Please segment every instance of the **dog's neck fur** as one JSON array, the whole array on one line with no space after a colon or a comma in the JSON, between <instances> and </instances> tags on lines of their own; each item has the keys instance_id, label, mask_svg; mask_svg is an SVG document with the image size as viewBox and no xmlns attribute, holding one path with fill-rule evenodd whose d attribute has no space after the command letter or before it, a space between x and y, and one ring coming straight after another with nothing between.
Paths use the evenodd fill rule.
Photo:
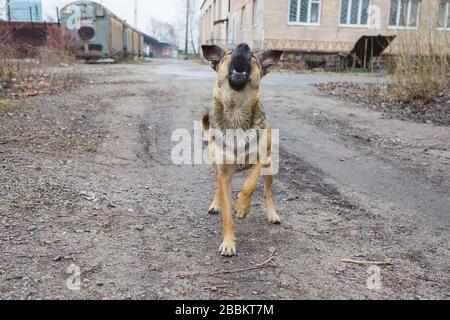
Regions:
<instances>
[{"instance_id":1,"label":"dog's neck fur","mask_svg":"<svg viewBox=\"0 0 450 320\"><path fill-rule=\"evenodd\" d=\"M259 90L255 91L256 90L247 89L242 92L238 92L229 90L222 91L218 87L214 95L215 107L212 124L213 128L220 129L224 134L227 129L241 130L245 131L252 130L259 130L264 128L265 122L265 115L260 102L260 95Z\"/></svg>"}]
</instances>

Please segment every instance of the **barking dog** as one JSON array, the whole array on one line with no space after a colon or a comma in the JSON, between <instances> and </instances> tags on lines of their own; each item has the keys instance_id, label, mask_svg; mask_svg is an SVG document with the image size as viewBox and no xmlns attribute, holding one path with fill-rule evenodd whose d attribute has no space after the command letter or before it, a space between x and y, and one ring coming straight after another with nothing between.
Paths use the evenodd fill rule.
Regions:
<instances>
[{"instance_id":1,"label":"barking dog","mask_svg":"<svg viewBox=\"0 0 450 320\"><path fill-rule=\"evenodd\" d=\"M202 47L204 57L212 63L213 69L217 71L218 75L213 94L215 106L212 116L204 115L202 119L203 128L208 136L209 154L213 165L216 171L217 186L214 198L209 211L212 215L218 213L222 207L224 240L218 251L224 256L232 256L236 254L236 250L232 212L232 176L236 173L246 170L250 170L250 174L245 182L235 205L235 213L238 218L242 219L246 217L250 210L252 197L257 187L258 180L263 170L270 173L264 175L265 185L264 196L267 208L269 221L274 224L280 224L280 219L276 211L272 197L272 186L274 173L271 160L271 128L265 117L260 101L260 81L269 71L270 66L277 64L283 51L267 51L257 56L252 53L248 45L243 43L237 46L234 50L226 52L219 47L206 45ZM253 141L262 141L265 149L263 153L251 147ZM231 152L226 148L231 145ZM239 157L245 161L238 161Z\"/></svg>"}]
</instances>

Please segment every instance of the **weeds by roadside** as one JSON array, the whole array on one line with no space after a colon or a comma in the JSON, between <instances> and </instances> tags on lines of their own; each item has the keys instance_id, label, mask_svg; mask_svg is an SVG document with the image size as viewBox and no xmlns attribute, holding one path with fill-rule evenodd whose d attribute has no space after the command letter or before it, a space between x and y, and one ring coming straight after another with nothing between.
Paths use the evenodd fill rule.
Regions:
<instances>
[{"instance_id":1,"label":"weeds by roadside","mask_svg":"<svg viewBox=\"0 0 450 320\"><path fill-rule=\"evenodd\" d=\"M436 28L437 23L431 19L428 23L424 22L422 26L417 30L412 31L408 30L401 31L393 44L393 51L395 51L395 67L392 78L392 85L389 93L397 100L403 102L410 102L416 100L422 100L430 102L443 91L450 89L450 33Z\"/></svg>"},{"instance_id":2,"label":"weeds by roadside","mask_svg":"<svg viewBox=\"0 0 450 320\"><path fill-rule=\"evenodd\" d=\"M358 104L381 112L390 117L405 120L412 120L420 122L429 122L437 125L450 126L450 90L437 91L435 94L426 99L422 98L417 98L413 100L403 101L398 99L392 92L396 89L395 84L365 84L346 82L329 82L315 85L319 90L329 95L354 102Z\"/></svg>"}]
</instances>

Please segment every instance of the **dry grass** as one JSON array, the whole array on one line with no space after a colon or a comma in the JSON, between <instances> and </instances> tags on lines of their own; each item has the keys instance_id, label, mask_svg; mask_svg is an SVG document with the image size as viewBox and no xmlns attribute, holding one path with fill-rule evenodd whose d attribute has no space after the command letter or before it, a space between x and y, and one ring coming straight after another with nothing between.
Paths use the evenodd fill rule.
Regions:
<instances>
[{"instance_id":1,"label":"dry grass","mask_svg":"<svg viewBox=\"0 0 450 320\"><path fill-rule=\"evenodd\" d=\"M3 113L14 112L16 111L21 108L19 106L15 100L7 99L0 99L0 115L5 114Z\"/></svg>"},{"instance_id":2,"label":"dry grass","mask_svg":"<svg viewBox=\"0 0 450 320\"><path fill-rule=\"evenodd\" d=\"M396 66L393 75L393 80L391 88L391 93L395 99L405 102L409 102L415 100L423 100L428 101L440 93L450 88L450 33L445 31L441 31L436 28L436 24L430 22L428 26L424 25L417 31L404 30L400 33L394 43L393 48L397 51L394 58Z\"/></svg>"},{"instance_id":3,"label":"dry grass","mask_svg":"<svg viewBox=\"0 0 450 320\"><path fill-rule=\"evenodd\" d=\"M51 38L46 45L38 46L27 45L26 43L19 43L14 41L12 34L5 31L0 31L0 82L8 82L15 78L20 79L31 76L39 76L43 74L49 74L53 68L57 66L71 64L76 61L73 48L69 38L61 30L61 34ZM51 30L53 34L56 30Z\"/></svg>"},{"instance_id":4,"label":"dry grass","mask_svg":"<svg viewBox=\"0 0 450 320\"><path fill-rule=\"evenodd\" d=\"M63 33L52 36L46 45L37 46L33 46L22 43L14 42L12 35L0 30L0 83L3 89L0 89L0 102L3 110L8 109L4 106L10 105L9 99L24 97L29 93L34 93L38 94L45 93L49 94L56 93L68 89L72 87L82 80L82 67L77 67L73 68L68 66L76 62L72 44L69 37ZM54 33L60 30L50 30Z\"/></svg>"}]
</instances>

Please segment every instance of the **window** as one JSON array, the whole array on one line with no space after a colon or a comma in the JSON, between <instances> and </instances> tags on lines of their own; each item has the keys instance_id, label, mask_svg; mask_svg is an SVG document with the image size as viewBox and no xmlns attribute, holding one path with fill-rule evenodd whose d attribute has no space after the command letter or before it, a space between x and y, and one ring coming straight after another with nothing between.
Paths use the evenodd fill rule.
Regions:
<instances>
[{"instance_id":1,"label":"window","mask_svg":"<svg viewBox=\"0 0 450 320\"><path fill-rule=\"evenodd\" d=\"M419 23L420 5L420 0L391 0L391 9L389 19L389 25L394 27L403 28L417 28Z\"/></svg>"},{"instance_id":2,"label":"window","mask_svg":"<svg viewBox=\"0 0 450 320\"><path fill-rule=\"evenodd\" d=\"M245 28L246 24L246 8L245 5L242 9L241 14L241 31Z\"/></svg>"},{"instance_id":3,"label":"window","mask_svg":"<svg viewBox=\"0 0 450 320\"><path fill-rule=\"evenodd\" d=\"M438 25L439 28L446 29L450 29L450 2L446 1L442 1L439 8Z\"/></svg>"},{"instance_id":4,"label":"window","mask_svg":"<svg viewBox=\"0 0 450 320\"><path fill-rule=\"evenodd\" d=\"M289 11L289 23L310 24L319 24L320 16L320 0L290 0Z\"/></svg>"},{"instance_id":5,"label":"window","mask_svg":"<svg viewBox=\"0 0 450 320\"><path fill-rule=\"evenodd\" d=\"M259 0L253 0L253 24L255 27L258 23L259 7Z\"/></svg>"},{"instance_id":6,"label":"window","mask_svg":"<svg viewBox=\"0 0 450 320\"><path fill-rule=\"evenodd\" d=\"M229 32L228 38L229 40L229 44L234 44L236 39L236 18L233 14L231 25L231 29L230 27Z\"/></svg>"},{"instance_id":7,"label":"window","mask_svg":"<svg viewBox=\"0 0 450 320\"><path fill-rule=\"evenodd\" d=\"M355 26L368 26L369 20L369 11L371 3L371 0L341 0L340 17L340 25Z\"/></svg>"}]
</instances>

